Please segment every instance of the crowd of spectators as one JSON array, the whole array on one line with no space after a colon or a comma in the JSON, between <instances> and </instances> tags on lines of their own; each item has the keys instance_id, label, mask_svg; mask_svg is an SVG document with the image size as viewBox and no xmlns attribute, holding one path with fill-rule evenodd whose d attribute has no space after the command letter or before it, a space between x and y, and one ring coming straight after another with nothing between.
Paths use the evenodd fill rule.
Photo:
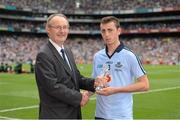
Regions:
<instances>
[{"instance_id":1,"label":"crowd of spectators","mask_svg":"<svg viewBox=\"0 0 180 120\"><path fill-rule=\"evenodd\" d=\"M39 19L46 19L47 15L41 12L48 12L48 10L56 10L61 13L72 14L80 12L86 13L96 13L104 11L114 11L119 12L122 10L129 10L143 8L165 8L180 7L180 0L0 0L0 5L9 5L21 8L30 8L34 11L42 13L40 14L34 14L30 16L26 14L22 15L19 14L15 15L10 15L10 17L23 18L32 18L32 20L21 20L19 19L15 20L7 19L9 15L2 14L2 18L6 15L5 19L0 19L0 28L8 28L9 31L17 30L17 32L22 30L31 32L44 31L45 21L39 21L33 20L35 16L36 17L42 17ZM0 35L0 72L12 72L12 64L15 64L13 71L17 73L28 72L22 70L23 63L28 63L30 66L30 73L34 73L34 67L36 56L38 51L48 40L48 36L22 35L11 34L9 35ZM128 38L122 40L126 45L136 53L144 64L161 64L176 65L180 65L180 37L156 37L136 38L134 37L130 39ZM77 36L74 38L70 38L66 41L66 45L70 48L74 54L75 62L81 64L91 64L93 59L94 54L100 49L104 48L104 44L102 39L98 36L94 37L82 38L78 38ZM70 20L70 28L71 32L81 33L86 32L91 33L99 33L99 24L100 18L95 18L91 16L86 15L84 16L68 16ZM174 29L180 28L180 23L176 22L160 22L156 22L126 23L125 22L121 24L122 29L126 31L133 30L149 30L153 29L160 30L164 29L168 31L168 29Z\"/></svg>"},{"instance_id":2,"label":"crowd of spectators","mask_svg":"<svg viewBox=\"0 0 180 120\"><path fill-rule=\"evenodd\" d=\"M123 30L140 30L147 29L145 30L156 29L156 30L167 29L180 28L180 23L175 23L163 22L165 23L158 22L155 22L151 23L122 23L121 26ZM11 27L19 30L22 29L28 29L32 31L44 30L45 28L45 22L32 22L34 23L27 21L20 21L4 20L0 20L1 25L0 25L1 27L5 27L9 28ZM80 31L78 32L87 31L99 31L99 24L91 23L84 23L86 24L80 23L71 23L70 29L73 31Z\"/></svg>"},{"instance_id":3,"label":"crowd of spectators","mask_svg":"<svg viewBox=\"0 0 180 120\"><path fill-rule=\"evenodd\" d=\"M44 41L43 42L44 37L42 38L33 37L29 36L19 36L13 35L11 36L1 36L0 39L0 48L1 50L0 59L1 63L3 61L14 63L13 62L21 61L20 60L24 62L29 60L31 59L35 60L35 59L37 52Z\"/></svg>"},{"instance_id":4,"label":"crowd of spectators","mask_svg":"<svg viewBox=\"0 0 180 120\"><path fill-rule=\"evenodd\" d=\"M159 37L160 38L141 38L123 39L122 41L140 57L141 61L145 64L169 64L171 65L176 64L180 64L180 38L176 37L167 38L163 38ZM36 57L36 55L41 46L47 42L49 38L45 37L21 36L15 36L17 35L11 36L5 35L1 37L0 38L0 47L1 51L0 58L0 62L9 63L7 64L15 63L19 61L26 62L31 60L34 61ZM76 62L81 64L84 63L92 63L93 56L96 52L104 47L103 39L102 41L101 38L69 38L66 42L65 44L70 48L74 54L74 55Z\"/></svg>"},{"instance_id":5,"label":"crowd of spectators","mask_svg":"<svg viewBox=\"0 0 180 120\"><path fill-rule=\"evenodd\" d=\"M161 38L163 37L160 37L156 38L136 38L130 39L125 41L126 45L134 51L140 57L141 61L145 64L162 64L175 65L180 64L180 38L178 37L168 38L170 37Z\"/></svg>"},{"instance_id":6,"label":"crowd of spectators","mask_svg":"<svg viewBox=\"0 0 180 120\"><path fill-rule=\"evenodd\" d=\"M147 30L154 29L158 30L165 29L169 29L180 28L180 23L170 23L168 22L164 23L166 22L162 23L158 22L154 22L152 23L138 23L132 24L126 23L126 25L122 25L122 28L126 30L138 30L149 29Z\"/></svg>"},{"instance_id":7,"label":"crowd of spectators","mask_svg":"<svg viewBox=\"0 0 180 120\"><path fill-rule=\"evenodd\" d=\"M48 11L49 9L54 10L58 10L59 12L68 13L73 13L76 11L83 11L86 13L91 13L97 11L102 11L113 10L117 11L124 10L128 10L142 8L160 8L175 7L179 7L180 5L180 1L178 0L0 0L0 4L6 5L10 5L23 8L30 8L35 9L41 12Z\"/></svg>"},{"instance_id":8,"label":"crowd of spectators","mask_svg":"<svg viewBox=\"0 0 180 120\"><path fill-rule=\"evenodd\" d=\"M18 29L29 29L33 31L36 30L41 30L39 29L43 30L45 29L44 25L45 27L45 21L44 23L42 22L38 23L40 22L33 22L33 23L30 21L20 21L16 20L18 21L14 20L13 21L11 20L0 20L1 25L0 26L1 27L11 28Z\"/></svg>"},{"instance_id":9,"label":"crowd of spectators","mask_svg":"<svg viewBox=\"0 0 180 120\"><path fill-rule=\"evenodd\" d=\"M0 39L0 50L1 48L0 60L1 62L5 61L9 63L12 63L20 60L24 62L31 60L35 60L36 55L41 46L47 42L49 38L45 37L26 36L17 36L13 35L15 36L2 36ZM87 38L89 39L82 40L84 39L79 39L75 40L75 39L66 41L69 48L73 49L72 50L75 54L75 58L77 63L88 63L92 62L92 57L94 53L100 49L101 49L103 44L98 44L103 41ZM84 52L81 52L82 51Z\"/></svg>"}]
</instances>

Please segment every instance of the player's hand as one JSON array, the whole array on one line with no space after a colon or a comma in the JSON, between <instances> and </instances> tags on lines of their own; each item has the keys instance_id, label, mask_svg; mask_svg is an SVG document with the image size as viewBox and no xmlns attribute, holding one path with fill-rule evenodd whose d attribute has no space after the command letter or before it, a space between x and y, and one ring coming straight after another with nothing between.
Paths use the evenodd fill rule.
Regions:
<instances>
[{"instance_id":1,"label":"player's hand","mask_svg":"<svg viewBox=\"0 0 180 120\"><path fill-rule=\"evenodd\" d=\"M116 93L116 88L114 87L107 87L105 88L101 89L103 90L97 91L96 92L97 94L107 96L111 95Z\"/></svg>"}]
</instances>

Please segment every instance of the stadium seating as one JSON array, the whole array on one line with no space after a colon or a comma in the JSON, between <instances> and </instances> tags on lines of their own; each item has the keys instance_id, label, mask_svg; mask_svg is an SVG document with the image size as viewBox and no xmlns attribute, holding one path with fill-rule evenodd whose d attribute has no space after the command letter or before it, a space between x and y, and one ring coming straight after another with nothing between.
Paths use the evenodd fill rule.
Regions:
<instances>
[{"instance_id":1,"label":"stadium seating","mask_svg":"<svg viewBox=\"0 0 180 120\"><path fill-rule=\"evenodd\" d=\"M0 47L1 51L0 58L0 62L9 63L14 63L20 60L26 62L30 59L34 60L39 49L48 39L45 30L45 22L48 16L52 13L61 12L66 14L70 21L70 34L66 43L72 50L77 63L92 63L92 60L94 53L103 48L104 44L100 36L99 25L100 20L103 16L112 15L119 17L122 29L121 40L139 56L144 64L180 64L180 42L179 38L180 26L179 19L180 21L180 4L179 0L130 0L65 0L67 1L61 0L17 0L0 0Z\"/></svg>"}]
</instances>

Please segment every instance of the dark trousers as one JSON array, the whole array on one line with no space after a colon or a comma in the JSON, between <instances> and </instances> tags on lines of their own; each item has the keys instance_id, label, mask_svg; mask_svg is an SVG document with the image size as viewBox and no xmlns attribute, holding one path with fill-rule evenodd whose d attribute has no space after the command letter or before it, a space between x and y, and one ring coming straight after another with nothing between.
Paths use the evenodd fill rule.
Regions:
<instances>
[{"instance_id":1,"label":"dark trousers","mask_svg":"<svg viewBox=\"0 0 180 120\"><path fill-rule=\"evenodd\" d=\"M95 116L95 120L106 120L104 118L96 117Z\"/></svg>"}]
</instances>

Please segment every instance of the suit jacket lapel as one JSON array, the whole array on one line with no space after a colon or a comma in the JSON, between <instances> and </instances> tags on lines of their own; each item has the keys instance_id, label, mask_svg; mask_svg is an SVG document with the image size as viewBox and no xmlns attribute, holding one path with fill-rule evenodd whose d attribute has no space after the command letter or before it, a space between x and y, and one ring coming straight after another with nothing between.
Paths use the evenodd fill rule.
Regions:
<instances>
[{"instance_id":1,"label":"suit jacket lapel","mask_svg":"<svg viewBox=\"0 0 180 120\"><path fill-rule=\"evenodd\" d=\"M72 70L73 78L75 84L78 89L78 85L76 77L75 69L76 67L73 62L74 60L73 56L69 54L71 53L68 51L69 50L65 48L65 51L67 56Z\"/></svg>"},{"instance_id":2,"label":"suit jacket lapel","mask_svg":"<svg viewBox=\"0 0 180 120\"><path fill-rule=\"evenodd\" d=\"M54 55L63 66L68 73L72 76L73 76L72 73L72 72L69 67L65 62L58 52L50 42L48 42L48 46L51 48L49 49L53 51L52 52Z\"/></svg>"}]
</instances>

